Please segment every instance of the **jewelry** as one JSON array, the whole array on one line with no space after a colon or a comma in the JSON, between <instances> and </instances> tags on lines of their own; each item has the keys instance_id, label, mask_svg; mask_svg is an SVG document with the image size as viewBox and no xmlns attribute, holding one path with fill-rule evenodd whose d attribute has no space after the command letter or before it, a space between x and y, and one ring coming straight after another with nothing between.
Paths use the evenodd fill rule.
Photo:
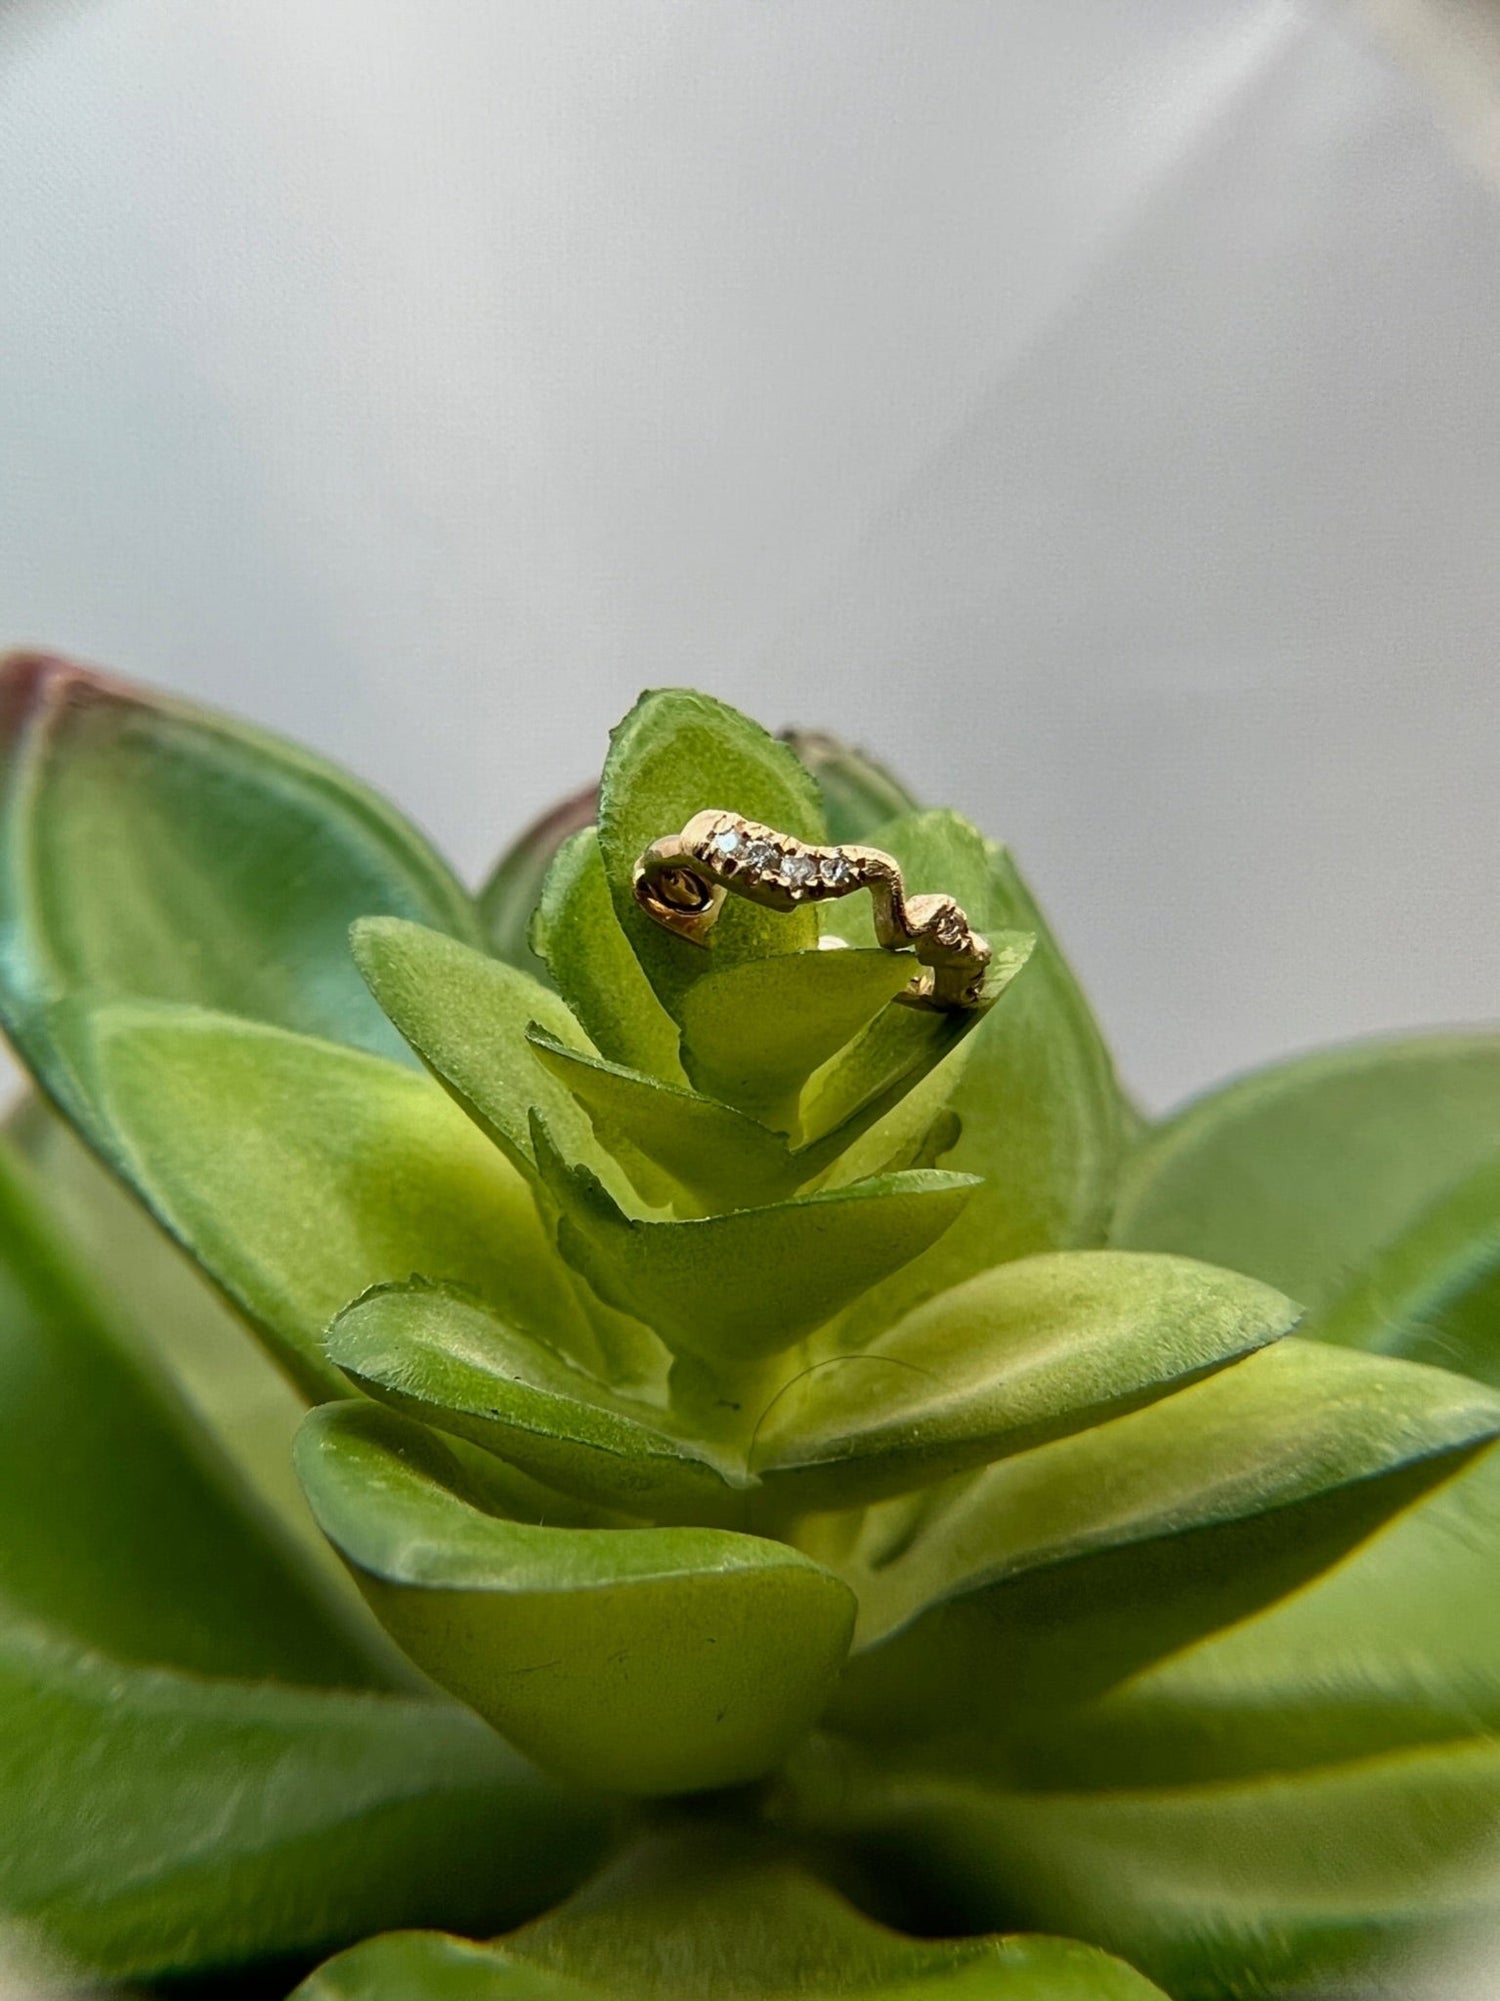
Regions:
<instances>
[{"instance_id":1,"label":"jewelry","mask_svg":"<svg viewBox=\"0 0 1500 2001\"><path fill-rule=\"evenodd\" d=\"M871 893L876 937L883 948L913 954L920 968L898 1000L917 1007L946 1010L983 1006L984 978L991 954L988 942L973 931L965 913L950 895L907 896L900 868L892 856L872 846L814 846L720 808L698 813L679 834L658 839L642 852L633 874L635 900L661 926L694 944L706 946L728 892L764 907L787 913L803 904L835 900L867 888Z\"/></svg>"}]
</instances>

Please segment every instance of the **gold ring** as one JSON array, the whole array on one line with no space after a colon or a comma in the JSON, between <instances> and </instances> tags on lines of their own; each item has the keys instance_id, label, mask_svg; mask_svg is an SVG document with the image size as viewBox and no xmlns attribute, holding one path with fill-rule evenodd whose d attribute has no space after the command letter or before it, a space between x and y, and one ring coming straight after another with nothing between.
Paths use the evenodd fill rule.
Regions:
<instances>
[{"instance_id":1,"label":"gold ring","mask_svg":"<svg viewBox=\"0 0 1500 2001\"><path fill-rule=\"evenodd\" d=\"M920 968L898 999L910 1005L945 1011L983 1006L985 973L991 956L989 942L974 932L963 909L948 895L907 896L899 865L892 856L872 846L814 846L723 809L709 809L696 815L680 833L659 839L644 850L634 869L633 890L638 904L661 926L698 946L707 944L728 892L785 913L805 903L832 901L866 889L871 892L876 936L882 948L914 955Z\"/></svg>"}]
</instances>

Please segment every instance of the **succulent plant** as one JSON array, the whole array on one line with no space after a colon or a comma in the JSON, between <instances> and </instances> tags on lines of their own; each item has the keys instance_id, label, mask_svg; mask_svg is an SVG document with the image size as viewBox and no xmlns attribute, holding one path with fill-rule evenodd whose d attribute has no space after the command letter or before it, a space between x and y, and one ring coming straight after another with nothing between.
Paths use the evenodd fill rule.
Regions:
<instances>
[{"instance_id":1,"label":"succulent plant","mask_svg":"<svg viewBox=\"0 0 1500 2001\"><path fill-rule=\"evenodd\" d=\"M1489 1911L1500 1794L1500 1260L1500 1036L1435 1036L1296 1061L1232 1085L1153 1127L1125 1099L1082 994L1008 852L829 738L775 739L723 704L683 690L648 694L614 734L601 784L523 837L476 899L394 811L317 758L243 727L51 659L18 658L5 672L0 820L0 1016L37 1085L0 1152L0 1898L9 1942L94 1977L341 2001L630 2001L790 1995L892 2001L1191 2001L1373 1983L1424 1943ZM780 909L729 898L707 946L654 924L632 887L642 851L711 808L784 831L799 868ZM912 958L877 944L863 898L804 896L814 861L868 845L894 858L910 891L954 896L990 942L978 1006L904 1006Z\"/></svg>"}]
</instances>

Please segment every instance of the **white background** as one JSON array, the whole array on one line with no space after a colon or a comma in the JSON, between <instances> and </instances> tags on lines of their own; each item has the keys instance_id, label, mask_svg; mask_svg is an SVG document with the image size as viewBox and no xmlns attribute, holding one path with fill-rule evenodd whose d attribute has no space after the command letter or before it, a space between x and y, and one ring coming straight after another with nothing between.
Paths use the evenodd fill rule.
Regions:
<instances>
[{"instance_id":1,"label":"white background","mask_svg":"<svg viewBox=\"0 0 1500 2001\"><path fill-rule=\"evenodd\" d=\"M0 639L47 642L303 735L391 791L476 875L504 837L599 762L606 730L642 685L687 679L736 699L767 721L832 724L890 753L928 798L955 802L1016 847L1079 962L1132 1080L1155 1105L1271 1054L1377 1028L1500 1014L1496 780L1500 685L1500 203L1457 159L1419 88L1334 7L1251 0L265 0L0 0Z\"/></svg>"}]
</instances>

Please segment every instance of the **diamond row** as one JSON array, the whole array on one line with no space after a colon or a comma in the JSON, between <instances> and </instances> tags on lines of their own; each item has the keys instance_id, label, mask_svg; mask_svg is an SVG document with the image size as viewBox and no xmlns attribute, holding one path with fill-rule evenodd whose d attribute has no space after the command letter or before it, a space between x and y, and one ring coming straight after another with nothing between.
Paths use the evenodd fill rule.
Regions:
<instances>
[{"instance_id":1,"label":"diamond row","mask_svg":"<svg viewBox=\"0 0 1500 2001\"><path fill-rule=\"evenodd\" d=\"M780 887L797 897L823 892L840 895L859 887L864 878L861 868L840 849L812 848L772 837L769 830L728 823L712 833L702 845L703 857L725 876Z\"/></svg>"}]
</instances>

